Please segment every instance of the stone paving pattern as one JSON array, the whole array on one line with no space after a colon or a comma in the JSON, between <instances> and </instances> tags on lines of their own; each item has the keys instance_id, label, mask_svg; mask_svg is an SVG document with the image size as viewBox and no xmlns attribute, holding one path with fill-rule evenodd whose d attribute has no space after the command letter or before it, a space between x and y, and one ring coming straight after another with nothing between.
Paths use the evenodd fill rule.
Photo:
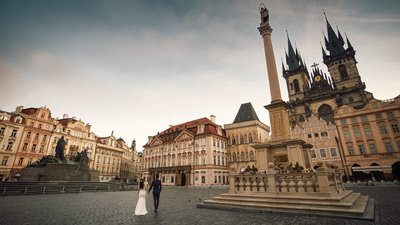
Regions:
<instances>
[{"instance_id":1,"label":"stone paving pattern","mask_svg":"<svg viewBox=\"0 0 400 225\"><path fill-rule=\"evenodd\" d=\"M182 224L215 224L219 225L226 224L232 225L241 224L245 225L274 224L278 225L291 224L305 225L310 224L343 224L347 225L370 224L380 224L385 225L400 224L400 187L359 187L351 189L369 195L378 202L377 215L375 222L369 221L301 215L278 213L264 213L231 211L204 209L195 208L200 199L206 199L227 192L227 188L191 188L165 187L161 194L159 212L153 213L153 203L151 194L147 196L146 202L149 213L145 216L134 216L134 211L138 195L136 191L116 192L109 192L65 194L56 194L21 196L10 196L0 197L0 224L9 225L76 225L81 224L89 225L93 224L114 225L136 224L140 225L147 224L177 225Z\"/></svg>"}]
</instances>

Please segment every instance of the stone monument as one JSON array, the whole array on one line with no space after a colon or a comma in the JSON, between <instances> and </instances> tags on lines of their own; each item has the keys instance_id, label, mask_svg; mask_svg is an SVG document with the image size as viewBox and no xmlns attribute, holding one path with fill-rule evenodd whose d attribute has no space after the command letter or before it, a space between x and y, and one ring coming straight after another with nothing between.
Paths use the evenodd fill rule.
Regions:
<instances>
[{"instance_id":1,"label":"stone monument","mask_svg":"<svg viewBox=\"0 0 400 225\"><path fill-rule=\"evenodd\" d=\"M89 159L87 149L86 149L74 156L69 159L65 159L64 153L66 142L62 136L57 143L55 156L49 155L45 156L40 160L35 162L28 166L24 168L21 174L20 181L92 181L99 182L99 171L89 168Z\"/></svg>"}]
</instances>

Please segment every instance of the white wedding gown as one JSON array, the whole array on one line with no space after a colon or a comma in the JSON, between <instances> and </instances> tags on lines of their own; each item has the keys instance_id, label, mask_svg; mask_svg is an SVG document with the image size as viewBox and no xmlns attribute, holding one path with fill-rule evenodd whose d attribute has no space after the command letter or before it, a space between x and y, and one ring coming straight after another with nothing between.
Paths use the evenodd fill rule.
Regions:
<instances>
[{"instance_id":1,"label":"white wedding gown","mask_svg":"<svg viewBox=\"0 0 400 225\"><path fill-rule=\"evenodd\" d=\"M139 191L139 195L137 203L135 210L135 215L145 215L147 214L146 203L146 191L142 189L142 190Z\"/></svg>"}]
</instances>

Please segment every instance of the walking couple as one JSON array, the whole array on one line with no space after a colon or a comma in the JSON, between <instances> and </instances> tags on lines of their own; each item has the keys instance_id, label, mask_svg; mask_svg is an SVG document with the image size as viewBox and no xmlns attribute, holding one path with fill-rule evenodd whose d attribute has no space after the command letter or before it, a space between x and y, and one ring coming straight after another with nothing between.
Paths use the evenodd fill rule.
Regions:
<instances>
[{"instance_id":1,"label":"walking couple","mask_svg":"<svg viewBox=\"0 0 400 225\"><path fill-rule=\"evenodd\" d=\"M143 179L141 179L139 185L138 191L138 195L139 195L135 211L135 215L145 215L147 214L146 203L146 192ZM162 189L162 185L160 180L159 179L159 175L156 175L156 178L153 180L149 189L147 192L148 194L153 188L153 194L154 208L155 208L154 212L157 212L159 203L160 193Z\"/></svg>"}]
</instances>

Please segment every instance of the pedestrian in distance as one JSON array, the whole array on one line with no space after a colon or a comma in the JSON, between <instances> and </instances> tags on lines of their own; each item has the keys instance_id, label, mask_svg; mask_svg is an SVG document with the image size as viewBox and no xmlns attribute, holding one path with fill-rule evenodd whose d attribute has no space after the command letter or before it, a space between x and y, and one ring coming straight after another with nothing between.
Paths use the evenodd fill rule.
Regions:
<instances>
[{"instance_id":1,"label":"pedestrian in distance","mask_svg":"<svg viewBox=\"0 0 400 225\"><path fill-rule=\"evenodd\" d=\"M149 193L153 188L153 194L154 208L155 208L154 212L157 212L159 204L160 193L161 193L162 188L162 184L160 180L159 179L159 175L157 174L154 180L153 180L149 189Z\"/></svg>"}]
</instances>

